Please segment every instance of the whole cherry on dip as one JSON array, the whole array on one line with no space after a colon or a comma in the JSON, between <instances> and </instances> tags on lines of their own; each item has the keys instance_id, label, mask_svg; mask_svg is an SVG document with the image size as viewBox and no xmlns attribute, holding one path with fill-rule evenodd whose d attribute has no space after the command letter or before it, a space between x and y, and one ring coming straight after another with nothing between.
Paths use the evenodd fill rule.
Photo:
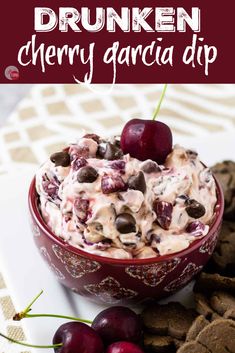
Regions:
<instances>
[{"instance_id":1,"label":"whole cherry on dip","mask_svg":"<svg viewBox=\"0 0 235 353\"><path fill-rule=\"evenodd\" d=\"M172 150L172 134L170 128L165 124L159 121L155 121L157 115L160 109L161 104L164 97L167 85L165 85L159 102L157 107L154 113L152 120L133 119L128 122L124 127L121 136L121 147L124 153L125 154L129 153L133 157L142 160L150 159L155 161L159 164L163 164L165 160L168 155Z\"/></svg>"}]
</instances>

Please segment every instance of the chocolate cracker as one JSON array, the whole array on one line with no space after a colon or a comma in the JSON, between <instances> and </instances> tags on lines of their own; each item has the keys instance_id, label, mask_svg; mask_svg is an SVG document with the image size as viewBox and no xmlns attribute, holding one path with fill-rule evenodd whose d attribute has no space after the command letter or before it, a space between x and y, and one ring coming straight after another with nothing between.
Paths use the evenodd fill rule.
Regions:
<instances>
[{"instance_id":1,"label":"chocolate cracker","mask_svg":"<svg viewBox=\"0 0 235 353\"><path fill-rule=\"evenodd\" d=\"M235 309L233 308L234 309L230 309L225 312L223 316L224 318L229 319L235 320Z\"/></svg>"},{"instance_id":2,"label":"chocolate cracker","mask_svg":"<svg viewBox=\"0 0 235 353\"><path fill-rule=\"evenodd\" d=\"M219 319L214 321L209 325L204 328L198 335L196 340L209 350L210 352L217 353L235 353L235 322L231 320L225 319Z\"/></svg>"},{"instance_id":3,"label":"chocolate cracker","mask_svg":"<svg viewBox=\"0 0 235 353\"><path fill-rule=\"evenodd\" d=\"M180 340L185 338L188 331L192 323L197 315L194 309L187 309L181 304L177 302L172 302L164 305L155 304L146 308L142 313L142 317L144 325L147 331L159 335L170 336Z\"/></svg>"},{"instance_id":4,"label":"chocolate cracker","mask_svg":"<svg viewBox=\"0 0 235 353\"><path fill-rule=\"evenodd\" d=\"M223 190L225 201L224 219L232 221L235 221L235 163L232 161L225 161L221 163L218 163L211 168L212 171L221 184Z\"/></svg>"},{"instance_id":5,"label":"chocolate cracker","mask_svg":"<svg viewBox=\"0 0 235 353\"><path fill-rule=\"evenodd\" d=\"M149 334L145 334L144 337L144 347L148 352L159 353L174 353L175 351L175 346L173 340L170 336L158 336Z\"/></svg>"},{"instance_id":6,"label":"chocolate cracker","mask_svg":"<svg viewBox=\"0 0 235 353\"><path fill-rule=\"evenodd\" d=\"M204 269L204 272L213 273L218 273L224 276L235 277L235 258L234 254L235 248L235 222L223 221L218 240L215 250L210 260Z\"/></svg>"},{"instance_id":7,"label":"chocolate cracker","mask_svg":"<svg viewBox=\"0 0 235 353\"><path fill-rule=\"evenodd\" d=\"M187 342L195 340L198 335L202 329L208 325L209 323L209 321L205 319L206 318L202 315L199 315L193 322L187 334L186 339Z\"/></svg>"},{"instance_id":8,"label":"chocolate cracker","mask_svg":"<svg viewBox=\"0 0 235 353\"><path fill-rule=\"evenodd\" d=\"M194 341L190 342L188 342L181 346L179 350L177 350L177 353L213 353L210 351L205 347L198 342Z\"/></svg>"},{"instance_id":9,"label":"chocolate cracker","mask_svg":"<svg viewBox=\"0 0 235 353\"><path fill-rule=\"evenodd\" d=\"M220 234L218 242L215 250L212 256L212 260L215 265L215 268L222 274L235 277L235 232L231 232L228 228L226 233L225 230Z\"/></svg>"},{"instance_id":10,"label":"chocolate cracker","mask_svg":"<svg viewBox=\"0 0 235 353\"><path fill-rule=\"evenodd\" d=\"M208 300L204 294L200 293L194 293L194 297L196 310L199 314L203 315L207 320L211 320L213 313L214 315L214 311L211 307Z\"/></svg>"},{"instance_id":11,"label":"chocolate cracker","mask_svg":"<svg viewBox=\"0 0 235 353\"><path fill-rule=\"evenodd\" d=\"M206 294L211 293L215 291L226 291L230 293L235 294L235 276L234 278L222 276L218 274L213 274L202 272L198 277L194 287L194 291L197 292L201 292Z\"/></svg>"},{"instance_id":12,"label":"chocolate cracker","mask_svg":"<svg viewBox=\"0 0 235 353\"><path fill-rule=\"evenodd\" d=\"M186 342L184 340L180 340L175 338L173 338L173 341L176 349L178 349Z\"/></svg>"},{"instance_id":13,"label":"chocolate cracker","mask_svg":"<svg viewBox=\"0 0 235 353\"><path fill-rule=\"evenodd\" d=\"M223 316L224 315L226 311L233 309L235 310L235 297L228 293L224 292L216 292L211 296L210 301L211 306L219 315Z\"/></svg>"}]
</instances>

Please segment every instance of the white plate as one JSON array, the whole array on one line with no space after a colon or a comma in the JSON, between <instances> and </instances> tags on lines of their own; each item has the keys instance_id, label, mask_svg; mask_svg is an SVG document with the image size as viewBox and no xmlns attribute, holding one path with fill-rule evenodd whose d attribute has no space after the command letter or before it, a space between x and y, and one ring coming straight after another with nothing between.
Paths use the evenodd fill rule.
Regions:
<instances>
[{"instance_id":1,"label":"white plate","mask_svg":"<svg viewBox=\"0 0 235 353\"><path fill-rule=\"evenodd\" d=\"M18 310L22 310L39 291L43 288L45 294L33 305L33 313L58 313L92 319L103 308L99 305L96 305L62 287L50 272L47 267L43 262L34 244L28 223L27 194L30 181L36 168L25 167L20 171L4 176L0 176L0 209L1 225L0 248L0 263L1 271L3 272ZM233 159L235 148L235 144L234 133L227 134L217 134L197 140L186 138L180 140L181 144L198 150L202 159L207 165L211 165L218 161L225 159ZM33 342L39 344L50 344L56 328L64 321L59 319L45 318L39 318L37 319L25 319L23 322L29 342ZM189 305L192 299L191 291L192 284L167 300L179 300ZM52 350L34 350L37 352L52 353Z\"/></svg>"}]
</instances>

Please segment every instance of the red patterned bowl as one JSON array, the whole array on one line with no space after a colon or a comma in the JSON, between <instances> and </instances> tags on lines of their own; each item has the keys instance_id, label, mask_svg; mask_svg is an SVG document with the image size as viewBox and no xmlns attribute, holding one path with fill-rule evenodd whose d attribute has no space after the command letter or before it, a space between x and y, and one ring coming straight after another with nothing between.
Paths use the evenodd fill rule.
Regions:
<instances>
[{"instance_id":1,"label":"red patterned bowl","mask_svg":"<svg viewBox=\"0 0 235 353\"><path fill-rule=\"evenodd\" d=\"M187 284L203 267L207 262L215 247L217 240L222 220L224 202L222 190L217 181L216 183L218 200L215 209L215 216L209 232L205 237L192 243L188 248L177 253L156 258L124 260L120 259L115 259L93 255L78 249L68 244L52 233L43 220L38 205L38 198L35 186L35 177L31 184L29 192L29 206L31 218L31 224L35 242L42 256L61 283L79 294L87 297L95 301L109 304L124 303L124 304L141 302L145 299L152 298L160 299L173 293Z\"/></svg>"}]
</instances>

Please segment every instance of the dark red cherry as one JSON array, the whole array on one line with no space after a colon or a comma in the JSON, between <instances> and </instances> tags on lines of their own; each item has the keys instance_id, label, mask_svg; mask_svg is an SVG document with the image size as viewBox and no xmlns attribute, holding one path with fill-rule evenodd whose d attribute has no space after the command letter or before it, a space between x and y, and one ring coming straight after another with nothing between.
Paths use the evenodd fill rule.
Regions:
<instances>
[{"instance_id":1,"label":"dark red cherry","mask_svg":"<svg viewBox=\"0 0 235 353\"><path fill-rule=\"evenodd\" d=\"M130 342L122 341L114 343L109 346L108 347L105 353L144 353L144 351L137 345Z\"/></svg>"},{"instance_id":2,"label":"dark red cherry","mask_svg":"<svg viewBox=\"0 0 235 353\"><path fill-rule=\"evenodd\" d=\"M139 317L135 312L128 308L120 306L111 307L104 310L97 315L93 321L92 326L96 331L102 338L104 342L109 343L117 341L129 341L136 342L140 340L142 333L142 326L141 321Z\"/></svg>"},{"instance_id":3,"label":"dark red cherry","mask_svg":"<svg viewBox=\"0 0 235 353\"><path fill-rule=\"evenodd\" d=\"M89 201L88 199L76 198L74 202L74 212L78 219L81 223L85 223L87 221L89 214Z\"/></svg>"},{"instance_id":4,"label":"dark red cherry","mask_svg":"<svg viewBox=\"0 0 235 353\"><path fill-rule=\"evenodd\" d=\"M121 135L121 147L124 153L125 154L129 153L131 156L140 160L145 160L150 159L155 161L159 164L163 164L165 160L168 155L172 150L172 134L170 128L165 124L159 121L149 120L136 119L132 119L125 125Z\"/></svg>"},{"instance_id":5,"label":"dark red cherry","mask_svg":"<svg viewBox=\"0 0 235 353\"><path fill-rule=\"evenodd\" d=\"M163 229L168 230L170 226L172 219L173 206L171 203L162 201L155 201L153 204L153 210L155 211L157 219L156 217L156 219L159 224Z\"/></svg>"},{"instance_id":6,"label":"dark red cherry","mask_svg":"<svg viewBox=\"0 0 235 353\"><path fill-rule=\"evenodd\" d=\"M58 198L59 187L60 183L56 177L55 175L54 178L49 179L49 178L45 173L42 178L42 186L43 190L48 196L49 197L53 200L57 200Z\"/></svg>"},{"instance_id":7,"label":"dark red cherry","mask_svg":"<svg viewBox=\"0 0 235 353\"><path fill-rule=\"evenodd\" d=\"M82 157L81 158L77 158L73 160L72 165L72 167L74 171L78 171L81 168L87 165L88 163L86 159Z\"/></svg>"},{"instance_id":8,"label":"dark red cherry","mask_svg":"<svg viewBox=\"0 0 235 353\"><path fill-rule=\"evenodd\" d=\"M102 341L96 331L87 325L83 323L77 322L67 322L59 327L56 332L53 338L53 344L62 343L62 346L58 348L54 348L55 353L103 353L104 349Z\"/></svg>"},{"instance_id":9,"label":"dark red cherry","mask_svg":"<svg viewBox=\"0 0 235 353\"><path fill-rule=\"evenodd\" d=\"M203 236L205 230L205 226L202 222L198 221L194 221L194 222L189 223L186 228L186 232L191 234L196 237Z\"/></svg>"},{"instance_id":10,"label":"dark red cherry","mask_svg":"<svg viewBox=\"0 0 235 353\"><path fill-rule=\"evenodd\" d=\"M127 187L126 183L124 181L120 175L103 175L101 181L101 188L103 193L106 194L107 194L120 191L126 191Z\"/></svg>"}]
</instances>

